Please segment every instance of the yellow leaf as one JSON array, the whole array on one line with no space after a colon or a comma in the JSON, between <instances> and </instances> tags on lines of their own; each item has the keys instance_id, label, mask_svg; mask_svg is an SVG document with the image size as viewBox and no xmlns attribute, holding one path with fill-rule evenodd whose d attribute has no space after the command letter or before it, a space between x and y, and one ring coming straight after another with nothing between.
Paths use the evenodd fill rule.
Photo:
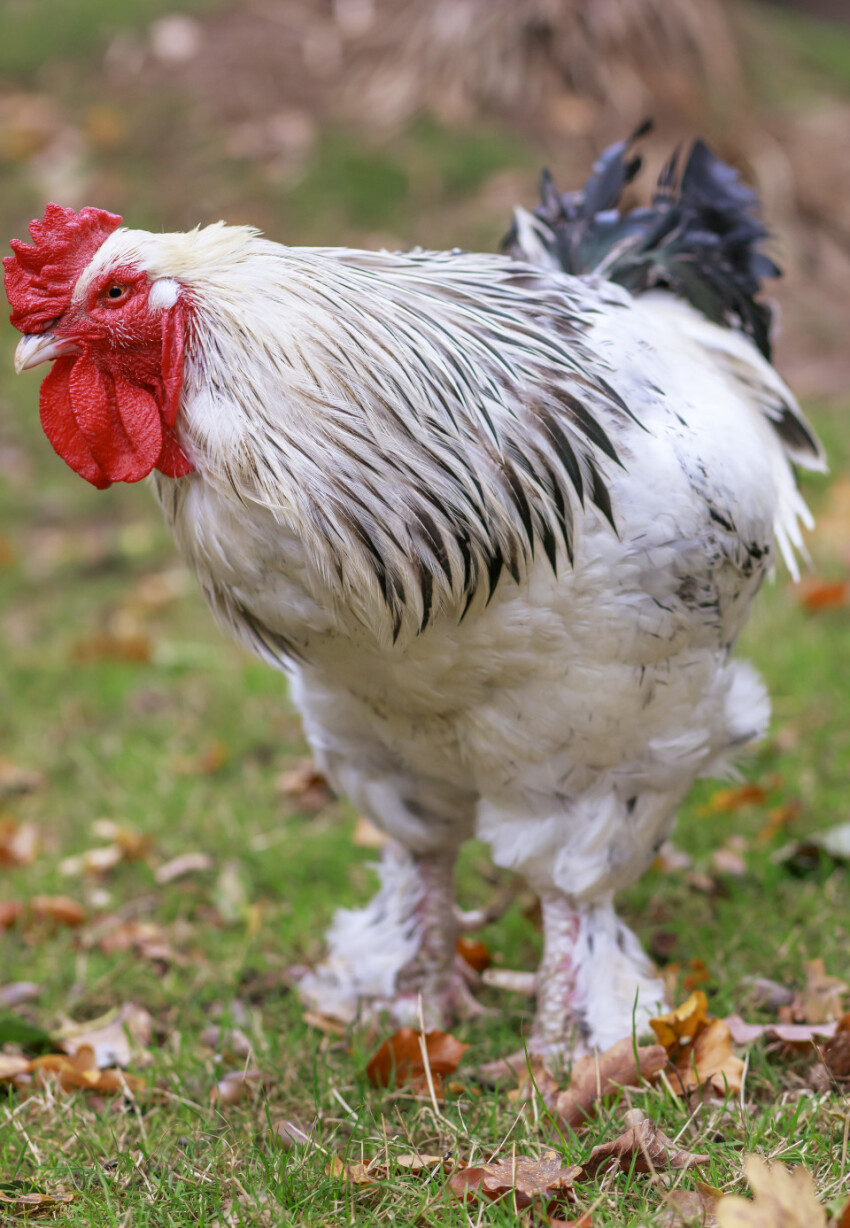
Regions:
<instances>
[{"instance_id":1,"label":"yellow leaf","mask_svg":"<svg viewBox=\"0 0 850 1228\"><path fill-rule=\"evenodd\" d=\"M752 1201L736 1196L725 1196L716 1205L717 1228L826 1228L827 1222L826 1213L817 1200L813 1181L809 1173L800 1166L790 1173L783 1165L776 1163L771 1166L757 1156L748 1156L745 1161L745 1172L755 1195Z\"/></svg>"},{"instance_id":2,"label":"yellow leaf","mask_svg":"<svg viewBox=\"0 0 850 1228\"><path fill-rule=\"evenodd\" d=\"M708 1006L706 995L701 990L695 990L685 1002L673 1011L667 1014L650 1020L650 1024L659 1042L669 1053L676 1049L683 1041L691 1039L706 1021Z\"/></svg>"}]
</instances>

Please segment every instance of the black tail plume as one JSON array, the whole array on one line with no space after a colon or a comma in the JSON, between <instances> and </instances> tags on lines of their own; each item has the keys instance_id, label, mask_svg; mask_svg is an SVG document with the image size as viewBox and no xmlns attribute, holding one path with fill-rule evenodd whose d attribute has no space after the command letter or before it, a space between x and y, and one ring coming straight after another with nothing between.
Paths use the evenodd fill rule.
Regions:
<instances>
[{"instance_id":1,"label":"black tail plume","mask_svg":"<svg viewBox=\"0 0 850 1228\"><path fill-rule=\"evenodd\" d=\"M604 150L582 190L559 194L548 171L541 175L541 203L531 215L519 210L513 226L501 245L512 256L559 267L571 275L596 274L623 285L636 295L653 288L663 288L687 300L711 320L746 332L769 360L771 309L757 298L763 278L780 276L780 269L758 248L769 235L761 220L758 193L740 180L738 172L715 155L701 139L694 143L679 174L680 152L675 152L662 171L651 204L622 214L617 207L624 189L638 174L643 160L631 152L634 142L651 130L651 121L645 121L630 137Z\"/></svg>"}]
</instances>

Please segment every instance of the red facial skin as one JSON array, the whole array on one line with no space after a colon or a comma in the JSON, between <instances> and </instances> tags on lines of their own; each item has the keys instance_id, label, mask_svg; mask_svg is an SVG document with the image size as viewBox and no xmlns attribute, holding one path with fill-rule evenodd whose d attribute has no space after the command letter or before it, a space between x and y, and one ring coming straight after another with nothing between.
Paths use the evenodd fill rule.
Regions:
<instances>
[{"instance_id":1,"label":"red facial skin","mask_svg":"<svg viewBox=\"0 0 850 1228\"><path fill-rule=\"evenodd\" d=\"M183 359L189 312L182 298L165 310L150 309L151 282L136 268L111 268L92 284L84 301L72 305L70 291L76 278L63 285L59 277L44 290L46 270L25 268L49 251L50 231L44 223L34 223L37 248L25 248L23 262L19 254L24 245L15 244L16 256L7 258L7 292L14 308L13 322L24 334L49 332L70 351L55 360L40 389L41 423L54 449L78 474L102 490L115 481L137 482L156 468L169 477L180 477L193 470L174 433L183 379ZM61 224L73 228L83 216L51 207ZM48 322L43 304L46 300L66 309ZM80 262L79 277L93 253L89 246Z\"/></svg>"}]
</instances>

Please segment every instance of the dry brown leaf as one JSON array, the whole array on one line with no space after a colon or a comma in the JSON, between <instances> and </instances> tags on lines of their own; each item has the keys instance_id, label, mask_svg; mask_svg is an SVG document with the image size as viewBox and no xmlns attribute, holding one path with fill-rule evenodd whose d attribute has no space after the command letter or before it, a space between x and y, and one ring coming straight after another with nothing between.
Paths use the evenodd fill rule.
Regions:
<instances>
[{"instance_id":1,"label":"dry brown leaf","mask_svg":"<svg viewBox=\"0 0 850 1228\"><path fill-rule=\"evenodd\" d=\"M456 953L470 968L479 973L490 967L492 961L489 949L483 942L462 935L457 938L456 945Z\"/></svg>"},{"instance_id":2,"label":"dry brown leaf","mask_svg":"<svg viewBox=\"0 0 850 1228\"><path fill-rule=\"evenodd\" d=\"M31 822L20 823L10 816L0 817L0 866L12 867L29 865L33 862L39 850L38 828Z\"/></svg>"},{"instance_id":3,"label":"dry brown leaf","mask_svg":"<svg viewBox=\"0 0 850 1228\"><path fill-rule=\"evenodd\" d=\"M641 1081L653 1078L666 1065L667 1055L663 1047L659 1045L636 1047L631 1038L624 1038L603 1053L580 1058L573 1063L569 1087L559 1094L556 1101L556 1111L562 1121L575 1128L592 1115L597 1101L615 1092L621 1087L639 1085Z\"/></svg>"},{"instance_id":4,"label":"dry brown leaf","mask_svg":"<svg viewBox=\"0 0 850 1228\"><path fill-rule=\"evenodd\" d=\"M333 796L326 778L312 761L308 760L281 774L278 778L276 784L278 791L293 799L301 809L315 811L322 809Z\"/></svg>"},{"instance_id":5,"label":"dry brown leaf","mask_svg":"<svg viewBox=\"0 0 850 1228\"><path fill-rule=\"evenodd\" d=\"M522 1210L537 1202L552 1211L560 1203L576 1201L574 1182L584 1173L580 1166L562 1167L562 1156L554 1151L546 1151L539 1159L523 1156L510 1158L460 1170L450 1177L448 1184L455 1197L466 1203L481 1197L496 1202L510 1196L517 1210Z\"/></svg>"},{"instance_id":6,"label":"dry brown leaf","mask_svg":"<svg viewBox=\"0 0 850 1228\"><path fill-rule=\"evenodd\" d=\"M145 1088L145 1080L116 1069L98 1069L93 1048L89 1046L81 1046L72 1057L65 1054L49 1054L33 1059L29 1065L29 1073L33 1074L38 1082L44 1082L45 1078L53 1077L63 1091L83 1090L111 1094L117 1093L136 1094Z\"/></svg>"},{"instance_id":7,"label":"dry brown leaf","mask_svg":"<svg viewBox=\"0 0 850 1228\"><path fill-rule=\"evenodd\" d=\"M294 1121L286 1119L282 1119L273 1123L270 1134L274 1141L286 1151L292 1150L298 1147L313 1145L313 1133L312 1129L300 1125Z\"/></svg>"},{"instance_id":8,"label":"dry brown leaf","mask_svg":"<svg viewBox=\"0 0 850 1228\"><path fill-rule=\"evenodd\" d=\"M150 921L131 920L120 922L104 933L100 929L97 944L100 950L107 954L119 951L132 951L153 962L168 964L185 965L186 960L174 951L164 929L157 923Z\"/></svg>"},{"instance_id":9,"label":"dry brown leaf","mask_svg":"<svg viewBox=\"0 0 850 1228\"><path fill-rule=\"evenodd\" d=\"M137 664L146 664L151 660L152 645L148 635L132 632L119 632L105 632L81 639L75 644L73 655L75 660L84 663L107 661Z\"/></svg>"},{"instance_id":10,"label":"dry brown leaf","mask_svg":"<svg viewBox=\"0 0 850 1228\"><path fill-rule=\"evenodd\" d=\"M547 1216L547 1220L548 1228L593 1228L593 1224L591 1216L589 1212L585 1212L576 1219L565 1220L552 1216Z\"/></svg>"},{"instance_id":11,"label":"dry brown leaf","mask_svg":"<svg viewBox=\"0 0 850 1228\"><path fill-rule=\"evenodd\" d=\"M715 1228L717 1223L716 1214L716 1205L721 1192L699 1182L697 1190L675 1189L664 1197L665 1211L660 1222L660 1228Z\"/></svg>"},{"instance_id":12,"label":"dry brown leaf","mask_svg":"<svg viewBox=\"0 0 850 1228\"><path fill-rule=\"evenodd\" d=\"M367 1165L360 1163L346 1164L337 1156L333 1156L325 1169L326 1174L360 1186L373 1186L377 1180L386 1178L387 1170L385 1165L371 1163Z\"/></svg>"},{"instance_id":13,"label":"dry brown leaf","mask_svg":"<svg viewBox=\"0 0 850 1228\"><path fill-rule=\"evenodd\" d=\"M211 1089L210 1096L211 1101L223 1104L234 1105L253 1097L263 1084L263 1074L254 1068L228 1073Z\"/></svg>"},{"instance_id":14,"label":"dry brown leaf","mask_svg":"<svg viewBox=\"0 0 850 1228\"><path fill-rule=\"evenodd\" d=\"M781 1164L775 1163L771 1166L757 1156L751 1155L744 1160L745 1173L754 1193L753 1202L735 1195L722 1197L717 1204L716 1213L719 1228L827 1228L826 1214L816 1197L814 1183L809 1173L801 1166L790 1172Z\"/></svg>"},{"instance_id":15,"label":"dry brown leaf","mask_svg":"<svg viewBox=\"0 0 850 1228\"><path fill-rule=\"evenodd\" d=\"M403 1153L395 1157L396 1166L417 1177L424 1172L431 1172L438 1168L442 1168L447 1172L452 1166L451 1157L416 1153Z\"/></svg>"},{"instance_id":16,"label":"dry brown leaf","mask_svg":"<svg viewBox=\"0 0 850 1228\"><path fill-rule=\"evenodd\" d=\"M700 1087L709 1088L721 1097L738 1092L742 1086L745 1062L733 1054L733 1039L730 1029L723 1020L714 1019L699 1031L690 1045L683 1045L675 1062L678 1078L671 1078L670 1082L675 1091L691 1091Z\"/></svg>"},{"instance_id":17,"label":"dry brown leaf","mask_svg":"<svg viewBox=\"0 0 850 1228\"><path fill-rule=\"evenodd\" d=\"M84 908L71 898L61 895L54 896L44 895L39 895L31 898L28 903L28 911L37 922L46 922L73 928L80 926L86 920L86 912Z\"/></svg>"},{"instance_id":18,"label":"dry brown leaf","mask_svg":"<svg viewBox=\"0 0 850 1228\"><path fill-rule=\"evenodd\" d=\"M198 755L180 756L172 761L172 770L179 775L213 775L226 765L230 756L229 750L225 743L220 740L215 740L205 751Z\"/></svg>"},{"instance_id":19,"label":"dry brown leaf","mask_svg":"<svg viewBox=\"0 0 850 1228\"><path fill-rule=\"evenodd\" d=\"M369 819L362 815L358 815L352 837L352 844L356 847L377 849L385 846L388 841L387 835L375 826Z\"/></svg>"},{"instance_id":20,"label":"dry brown leaf","mask_svg":"<svg viewBox=\"0 0 850 1228\"><path fill-rule=\"evenodd\" d=\"M23 794L36 791L43 787L46 780L40 772L25 768L8 759L0 758L0 800L19 794Z\"/></svg>"},{"instance_id":21,"label":"dry brown leaf","mask_svg":"<svg viewBox=\"0 0 850 1228\"><path fill-rule=\"evenodd\" d=\"M792 1004L792 1010L796 1017L809 1024L816 1024L838 1020L844 1014L843 996L848 990L848 985L839 978L827 975L822 957L808 962L805 966L806 984L804 989Z\"/></svg>"},{"instance_id":22,"label":"dry brown leaf","mask_svg":"<svg viewBox=\"0 0 850 1228\"><path fill-rule=\"evenodd\" d=\"M154 873L155 882L160 885L164 885L191 874L205 872L211 869L213 865L213 860L207 852L189 852L179 855L157 867Z\"/></svg>"},{"instance_id":23,"label":"dry brown leaf","mask_svg":"<svg viewBox=\"0 0 850 1228\"><path fill-rule=\"evenodd\" d=\"M231 1060L243 1060L253 1055L253 1047L251 1041L238 1027L225 1027L213 1024L207 1027L201 1034L202 1043Z\"/></svg>"},{"instance_id":24,"label":"dry brown leaf","mask_svg":"<svg viewBox=\"0 0 850 1228\"><path fill-rule=\"evenodd\" d=\"M800 605L809 613L816 613L826 610L841 608L847 605L850 600L850 584L846 581L829 581L813 576L804 576L795 587L795 595Z\"/></svg>"},{"instance_id":25,"label":"dry brown leaf","mask_svg":"<svg viewBox=\"0 0 850 1228\"><path fill-rule=\"evenodd\" d=\"M727 846L722 846L712 852L711 861L714 871L735 876L744 876L747 871L747 864L741 853Z\"/></svg>"},{"instance_id":26,"label":"dry brown leaf","mask_svg":"<svg viewBox=\"0 0 850 1228\"><path fill-rule=\"evenodd\" d=\"M723 813L734 813L746 806L764 804L769 794L769 790L762 785L752 782L745 782L736 787L720 789L713 794L706 806L701 807L701 812L710 814Z\"/></svg>"},{"instance_id":27,"label":"dry brown leaf","mask_svg":"<svg viewBox=\"0 0 850 1228\"><path fill-rule=\"evenodd\" d=\"M683 1042L692 1039L696 1033L707 1021L708 1002L705 994L699 990L695 990L686 1001L670 1013L650 1020L650 1024L659 1042L669 1054L673 1054Z\"/></svg>"},{"instance_id":28,"label":"dry brown leaf","mask_svg":"<svg viewBox=\"0 0 850 1228\"><path fill-rule=\"evenodd\" d=\"M835 1035L824 1043L822 1050L823 1063L831 1077L839 1080L850 1079L850 1014L846 1014L838 1022Z\"/></svg>"},{"instance_id":29,"label":"dry brown leaf","mask_svg":"<svg viewBox=\"0 0 850 1228\"><path fill-rule=\"evenodd\" d=\"M367 1065L366 1074L373 1086L386 1087L394 1080L397 1086L425 1078L426 1070L420 1043L420 1032L405 1026L382 1043ZM432 1077L442 1078L453 1073L469 1046L459 1041L450 1034L435 1030L424 1033L425 1047Z\"/></svg>"},{"instance_id":30,"label":"dry brown leaf","mask_svg":"<svg viewBox=\"0 0 850 1228\"><path fill-rule=\"evenodd\" d=\"M794 824L802 813L802 803L797 799L793 799L783 805L768 810L767 822L757 831L757 839L763 843L767 843L778 834Z\"/></svg>"},{"instance_id":31,"label":"dry brown leaf","mask_svg":"<svg viewBox=\"0 0 850 1228\"><path fill-rule=\"evenodd\" d=\"M63 1189L58 1189L50 1194L25 1192L7 1194L0 1189L0 1204L7 1209L9 1214L30 1217L46 1214L52 1214L58 1207L70 1204L76 1196L75 1192Z\"/></svg>"},{"instance_id":32,"label":"dry brown leaf","mask_svg":"<svg viewBox=\"0 0 850 1228\"><path fill-rule=\"evenodd\" d=\"M582 1165L588 1176L593 1176L601 1169L607 1172L616 1169L623 1171L634 1171L640 1173L651 1173L687 1169L709 1162L710 1157L703 1153L693 1153L676 1148L672 1141L663 1133L655 1122L645 1116L638 1110L632 1110L626 1116L627 1130L613 1141L596 1145Z\"/></svg>"},{"instance_id":33,"label":"dry brown leaf","mask_svg":"<svg viewBox=\"0 0 850 1228\"><path fill-rule=\"evenodd\" d=\"M22 917L24 911L23 907L19 902L13 901L0 901L0 930L8 929L17 924Z\"/></svg>"}]
</instances>

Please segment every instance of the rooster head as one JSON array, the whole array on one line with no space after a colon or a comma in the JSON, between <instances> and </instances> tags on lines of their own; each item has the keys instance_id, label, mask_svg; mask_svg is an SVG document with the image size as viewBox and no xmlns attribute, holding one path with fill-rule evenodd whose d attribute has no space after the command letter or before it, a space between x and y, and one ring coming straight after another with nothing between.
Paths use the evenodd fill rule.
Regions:
<instances>
[{"instance_id":1,"label":"rooster head","mask_svg":"<svg viewBox=\"0 0 850 1228\"><path fill-rule=\"evenodd\" d=\"M50 203L42 219L30 223L31 244L12 240L13 255L4 259L6 292L12 308L11 323L25 335L17 347L15 363L18 372L48 361L54 364L41 385L40 414L42 426L56 452L81 476L101 490L116 481L137 482L156 468L168 476L180 477L193 469L174 433L183 379L183 360L189 310L181 284L170 277L152 277L122 239L121 217L89 206L78 213Z\"/></svg>"}]
</instances>

